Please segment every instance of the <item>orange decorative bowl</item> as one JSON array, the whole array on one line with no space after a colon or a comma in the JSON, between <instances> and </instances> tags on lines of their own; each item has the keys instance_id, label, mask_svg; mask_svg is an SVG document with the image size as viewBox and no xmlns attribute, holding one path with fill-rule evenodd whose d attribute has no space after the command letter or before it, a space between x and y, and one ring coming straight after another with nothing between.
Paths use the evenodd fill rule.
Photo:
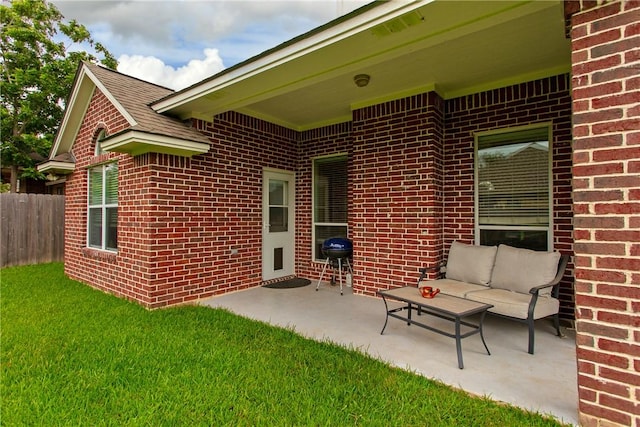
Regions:
<instances>
[{"instance_id":1,"label":"orange decorative bowl","mask_svg":"<svg viewBox=\"0 0 640 427\"><path fill-rule=\"evenodd\" d=\"M422 297L427 298L434 298L440 291L439 287L434 289L434 288L430 286L427 286L420 288L420 290Z\"/></svg>"}]
</instances>

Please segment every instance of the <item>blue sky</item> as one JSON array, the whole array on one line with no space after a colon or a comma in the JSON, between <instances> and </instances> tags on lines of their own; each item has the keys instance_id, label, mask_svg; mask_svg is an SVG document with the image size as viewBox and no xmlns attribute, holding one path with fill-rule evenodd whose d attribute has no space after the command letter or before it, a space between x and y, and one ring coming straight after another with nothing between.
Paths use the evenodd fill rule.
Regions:
<instances>
[{"instance_id":1,"label":"blue sky","mask_svg":"<svg viewBox=\"0 0 640 427\"><path fill-rule=\"evenodd\" d=\"M88 28L96 42L100 42L115 55L119 62L119 71L177 90L192 84L349 12L370 2L370 0L210 0L206 1L176 0L143 0L127 1L105 0L51 0L67 20L75 19Z\"/></svg>"}]
</instances>

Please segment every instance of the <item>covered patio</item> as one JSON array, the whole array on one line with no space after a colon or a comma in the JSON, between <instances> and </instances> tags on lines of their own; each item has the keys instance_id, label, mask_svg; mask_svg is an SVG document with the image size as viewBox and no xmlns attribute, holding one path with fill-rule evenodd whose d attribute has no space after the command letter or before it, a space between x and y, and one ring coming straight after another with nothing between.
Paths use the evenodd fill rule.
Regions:
<instances>
[{"instance_id":1,"label":"covered patio","mask_svg":"<svg viewBox=\"0 0 640 427\"><path fill-rule=\"evenodd\" d=\"M323 341L329 341L348 348L355 349L399 367L481 396L552 416L563 422L578 425L577 402L577 377L575 335L573 330L562 329L566 336L562 338L555 337L552 325L543 320L536 324L536 355L527 354L527 326L488 315L484 325L484 336L492 355L487 355L478 335L461 340L465 366L462 371L457 367L455 340L414 326L408 327L405 323L391 318L383 335L379 334L386 318L383 299L354 294L347 287L342 297L338 288L322 283L317 293L313 282L308 286L290 289L273 289L259 287L202 300L201 305L227 309L239 315L293 330L306 337Z\"/></svg>"},{"instance_id":2,"label":"covered patio","mask_svg":"<svg viewBox=\"0 0 640 427\"><path fill-rule=\"evenodd\" d=\"M299 333L360 349L389 362L475 393L585 425L639 425L640 367L638 339L640 300L639 190L640 146L638 1L547 1L457 2L422 0L375 2L178 92L87 63L79 67L70 101L48 161L39 171L66 175L65 273L94 287L157 308L202 300L253 318L295 328ZM414 283L419 267L439 265L454 241L483 246L529 240L521 247L558 252L572 257L559 296L561 317L575 324L577 339L560 339L539 325L535 356L527 354L525 326L488 319L485 337L492 354L488 357L478 336L463 340L465 370L457 368L455 344L449 339L393 320L381 337L385 306L375 292ZM292 276L319 278L323 265L321 243L329 237L346 237L354 242L353 290L344 296L329 286L316 292L310 287L283 291L260 288L263 283ZM508 192L504 179L515 169L536 180L537 186L518 179ZM96 206L88 202L94 191L104 195ZM512 157L525 152L538 162Z\"/></svg>"}]
</instances>

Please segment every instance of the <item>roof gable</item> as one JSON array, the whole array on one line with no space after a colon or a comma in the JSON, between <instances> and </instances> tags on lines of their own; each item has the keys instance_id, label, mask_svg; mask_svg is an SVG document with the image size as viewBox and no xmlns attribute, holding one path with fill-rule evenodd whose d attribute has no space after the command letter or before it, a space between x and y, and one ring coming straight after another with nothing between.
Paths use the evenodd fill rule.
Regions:
<instances>
[{"instance_id":1,"label":"roof gable","mask_svg":"<svg viewBox=\"0 0 640 427\"><path fill-rule=\"evenodd\" d=\"M157 113L149 107L150 103L174 92L170 89L128 76L92 63L84 62L79 65L65 113L50 153L49 160L54 159L65 153L70 153L90 104L96 87L107 97L112 105L119 111L129 124L129 128L115 135L108 135L103 144L104 150L128 153L134 155L152 151L183 155L191 155L208 151L209 141L204 135L177 119ZM39 170L47 170L45 165ZM186 151L179 148L186 147Z\"/></svg>"}]
</instances>

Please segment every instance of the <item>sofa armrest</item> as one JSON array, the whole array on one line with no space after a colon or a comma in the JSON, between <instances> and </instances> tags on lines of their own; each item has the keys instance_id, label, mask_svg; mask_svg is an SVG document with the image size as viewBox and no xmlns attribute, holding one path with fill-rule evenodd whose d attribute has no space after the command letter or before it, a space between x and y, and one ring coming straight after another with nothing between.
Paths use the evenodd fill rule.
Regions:
<instances>
[{"instance_id":1,"label":"sofa armrest","mask_svg":"<svg viewBox=\"0 0 640 427\"><path fill-rule=\"evenodd\" d=\"M429 267L423 267L419 269L420 275L418 279L418 284L423 280L425 279L428 273L432 273L437 272L438 274L437 278L441 278L445 275L444 274L443 268L446 267L444 263Z\"/></svg>"},{"instance_id":2,"label":"sofa armrest","mask_svg":"<svg viewBox=\"0 0 640 427\"><path fill-rule=\"evenodd\" d=\"M534 287L530 289L529 293L533 295L538 295L541 290L555 286L555 285L550 283L543 285Z\"/></svg>"},{"instance_id":3,"label":"sofa armrest","mask_svg":"<svg viewBox=\"0 0 640 427\"><path fill-rule=\"evenodd\" d=\"M567 255L562 255L559 262L556 275L552 281L548 284L535 287L530 289L531 298L528 309L528 322L533 322L535 308L539 295L539 291L549 287L553 287L551 294L553 298L558 298L559 294L559 287L558 285L563 276L570 257ZM532 344L530 341L529 353L533 353Z\"/></svg>"},{"instance_id":4,"label":"sofa armrest","mask_svg":"<svg viewBox=\"0 0 640 427\"><path fill-rule=\"evenodd\" d=\"M553 288L551 293L554 298L557 298L559 293L559 289L558 285L564 275L570 256L562 254L560 259L555 277L550 283L534 287L530 289L529 293L536 296L539 294L540 290L545 289L551 287Z\"/></svg>"}]
</instances>

